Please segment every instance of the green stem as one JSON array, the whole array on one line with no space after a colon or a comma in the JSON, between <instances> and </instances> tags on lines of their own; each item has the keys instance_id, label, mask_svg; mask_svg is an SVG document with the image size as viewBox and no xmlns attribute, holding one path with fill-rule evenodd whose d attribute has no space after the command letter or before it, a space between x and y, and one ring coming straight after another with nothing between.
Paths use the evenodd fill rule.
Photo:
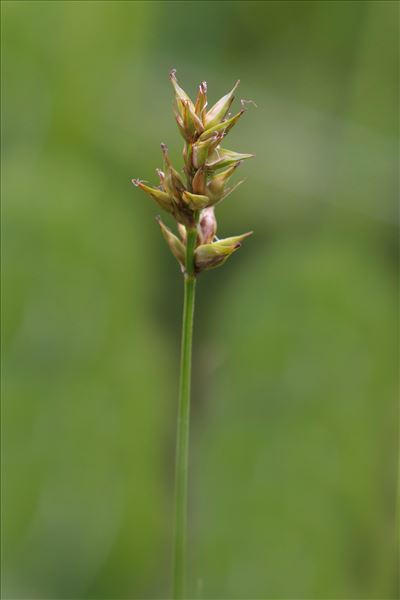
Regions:
<instances>
[{"instance_id":1,"label":"green stem","mask_svg":"<svg viewBox=\"0 0 400 600\"><path fill-rule=\"evenodd\" d=\"M188 478L189 434L191 371L192 339L196 280L194 270L194 253L196 242L197 232L195 228L187 231L186 272L184 278L184 301L181 348L180 378L177 435L175 485L175 523L173 569L173 600L181 600L184 596L184 589L186 564L187 512Z\"/></svg>"}]
</instances>

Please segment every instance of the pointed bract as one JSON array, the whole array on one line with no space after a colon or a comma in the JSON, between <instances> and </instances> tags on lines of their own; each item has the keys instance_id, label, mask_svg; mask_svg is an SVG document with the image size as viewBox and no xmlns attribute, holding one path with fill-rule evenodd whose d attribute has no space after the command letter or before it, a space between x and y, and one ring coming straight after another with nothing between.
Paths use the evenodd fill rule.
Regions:
<instances>
[{"instance_id":1,"label":"pointed bract","mask_svg":"<svg viewBox=\"0 0 400 600\"><path fill-rule=\"evenodd\" d=\"M164 170L165 174L164 181L164 189L178 201L180 200L182 194L185 189L185 186L182 179L180 175L172 165L169 158L168 149L165 144L161 144L164 160Z\"/></svg>"},{"instance_id":2,"label":"pointed bract","mask_svg":"<svg viewBox=\"0 0 400 600\"><path fill-rule=\"evenodd\" d=\"M242 242L246 237L250 236L254 232L249 232L244 234L220 240L216 242L198 246L195 251L195 267L197 272L199 272L220 266L240 247Z\"/></svg>"},{"instance_id":3,"label":"pointed bract","mask_svg":"<svg viewBox=\"0 0 400 600\"><path fill-rule=\"evenodd\" d=\"M187 191L182 193L182 197L189 207L190 208L195 211L202 209L208 205L210 201L208 197L209 196L194 194Z\"/></svg>"},{"instance_id":4,"label":"pointed bract","mask_svg":"<svg viewBox=\"0 0 400 600\"><path fill-rule=\"evenodd\" d=\"M226 115L232 103L234 98L234 94L241 80L238 80L233 88L229 93L224 96L206 113L205 122L205 128L208 129L216 125L222 121Z\"/></svg>"},{"instance_id":5,"label":"pointed bract","mask_svg":"<svg viewBox=\"0 0 400 600\"><path fill-rule=\"evenodd\" d=\"M246 159L254 157L254 154L247 154L239 153L229 150L218 147L207 159L206 164L207 169L214 170L229 166L234 163L239 162Z\"/></svg>"},{"instance_id":6,"label":"pointed bract","mask_svg":"<svg viewBox=\"0 0 400 600\"><path fill-rule=\"evenodd\" d=\"M139 187L154 200L155 200L160 207L173 215L174 210L173 203L168 193L157 188L145 185L143 182L138 179L132 179L132 183L137 187Z\"/></svg>"},{"instance_id":7,"label":"pointed bract","mask_svg":"<svg viewBox=\"0 0 400 600\"><path fill-rule=\"evenodd\" d=\"M209 206L214 206L218 204L236 190L245 180L241 180L232 186L224 189L223 192L216 195L212 195L210 192L208 195L210 199Z\"/></svg>"},{"instance_id":8,"label":"pointed bract","mask_svg":"<svg viewBox=\"0 0 400 600\"><path fill-rule=\"evenodd\" d=\"M184 244L180 241L178 237L172 233L172 232L162 221L160 217L155 217L160 227L162 233L172 253L178 261L183 269L185 265L185 248Z\"/></svg>"},{"instance_id":9,"label":"pointed bract","mask_svg":"<svg viewBox=\"0 0 400 600\"><path fill-rule=\"evenodd\" d=\"M184 100L181 101L182 107L182 118L186 135L187 135L188 139L194 141L195 137L204 131L204 127L202 122L200 118L196 115L193 105L190 101Z\"/></svg>"},{"instance_id":10,"label":"pointed bract","mask_svg":"<svg viewBox=\"0 0 400 600\"><path fill-rule=\"evenodd\" d=\"M229 130L233 127L244 113L246 111L242 110L232 117L219 123L211 128L207 128L200 136L199 140L206 140L215 133L222 132L222 130L226 136Z\"/></svg>"},{"instance_id":11,"label":"pointed bract","mask_svg":"<svg viewBox=\"0 0 400 600\"><path fill-rule=\"evenodd\" d=\"M184 100L189 101L192 105L194 110L193 103L190 98L187 94L179 85L177 81L176 74L176 70L172 69L169 74L169 77L172 84L175 92L175 96L178 110L182 116L181 109L182 111L182 105L180 101Z\"/></svg>"},{"instance_id":12,"label":"pointed bract","mask_svg":"<svg viewBox=\"0 0 400 600\"><path fill-rule=\"evenodd\" d=\"M240 161L234 163L222 171L214 172L211 175L209 182L207 186L208 193L212 196L220 196L224 193L224 189L226 184L235 171L241 163Z\"/></svg>"}]
</instances>

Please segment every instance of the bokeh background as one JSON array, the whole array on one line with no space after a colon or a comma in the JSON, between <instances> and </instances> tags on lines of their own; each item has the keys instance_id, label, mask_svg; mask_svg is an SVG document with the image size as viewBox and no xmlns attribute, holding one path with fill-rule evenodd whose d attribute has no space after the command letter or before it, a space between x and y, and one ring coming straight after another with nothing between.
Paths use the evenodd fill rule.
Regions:
<instances>
[{"instance_id":1,"label":"bokeh background","mask_svg":"<svg viewBox=\"0 0 400 600\"><path fill-rule=\"evenodd\" d=\"M207 79L212 103L241 78L240 97L257 101L230 136L230 148L257 155L241 168L248 181L217 210L221 237L255 229L255 234L224 268L200 277L195 328L194 383L191 438L189 597L195 599L397 599L396 577L397 369L396 344L397 239L396 216L397 164L398 3L392 2L253 2L7 1L2 3L3 141L2 211L3 343L2 351L3 469L3 599L159 599L168 597L172 524L174 443L182 292L181 276L153 220L159 209L130 183L133 176L155 182L154 168L161 165L160 142L166 142L178 163L182 144L174 122L168 72L174 66L182 85L193 95L199 81Z\"/></svg>"}]
</instances>

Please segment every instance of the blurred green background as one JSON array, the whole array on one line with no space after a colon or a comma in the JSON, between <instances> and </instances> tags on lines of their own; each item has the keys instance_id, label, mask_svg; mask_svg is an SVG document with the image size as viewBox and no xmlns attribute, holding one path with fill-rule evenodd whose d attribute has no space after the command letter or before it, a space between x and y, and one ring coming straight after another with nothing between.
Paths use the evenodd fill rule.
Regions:
<instances>
[{"instance_id":1,"label":"blurred green background","mask_svg":"<svg viewBox=\"0 0 400 600\"><path fill-rule=\"evenodd\" d=\"M133 176L155 182L154 168L161 165L160 142L168 142L173 158L180 161L181 141L174 122L168 70L175 66L181 84L193 95L199 81L207 79L212 103L241 79L240 95L257 101L230 136L230 148L258 155L241 168L248 181L217 210L221 237L255 229L255 234L224 268L200 277L196 313L190 480L190 599L397 599L395 506L397 459L396 341L397 239L396 217L397 157L398 4L394 2L250 2L10 1L2 3L3 174L2 178L3 256L2 408L3 412L3 599L150 599L168 597L172 516L174 444L182 293L181 275L153 220L158 208L130 184Z\"/></svg>"}]
</instances>

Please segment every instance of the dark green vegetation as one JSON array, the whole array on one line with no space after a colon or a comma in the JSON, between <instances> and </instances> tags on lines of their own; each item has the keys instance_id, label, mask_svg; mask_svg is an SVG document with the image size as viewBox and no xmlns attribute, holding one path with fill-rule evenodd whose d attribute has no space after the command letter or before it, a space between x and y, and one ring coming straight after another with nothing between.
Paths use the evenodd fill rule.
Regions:
<instances>
[{"instance_id":1,"label":"dark green vegetation","mask_svg":"<svg viewBox=\"0 0 400 600\"><path fill-rule=\"evenodd\" d=\"M249 180L217 209L221 237L254 229L252 241L223 268L199 278L195 336L190 493L190 584L193 597L220 599L396 599L395 481L397 457L396 354L396 218L397 4L390 2L28 2L3 2L3 378L3 596L8 599L124 599L165 597L170 567L174 447L182 278L160 235L153 203L131 189L132 176L155 182L160 140L168 144L174 162L179 165L181 145L171 111L171 92L166 72L175 66L189 93L206 77L213 102L241 77L240 97L256 99L259 109L249 109L244 126L230 133L230 144L258 155L242 169Z\"/></svg>"}]
</instances>

